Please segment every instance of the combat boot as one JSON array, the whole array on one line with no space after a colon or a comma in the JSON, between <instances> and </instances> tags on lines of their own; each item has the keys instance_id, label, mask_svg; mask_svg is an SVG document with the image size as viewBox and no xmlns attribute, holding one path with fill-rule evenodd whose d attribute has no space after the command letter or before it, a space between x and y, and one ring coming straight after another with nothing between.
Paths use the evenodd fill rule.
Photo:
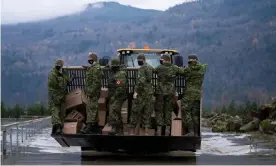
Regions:
<instances>
[{"instance_id":1,"label":"combat boot","mask_svg":"<svg viewBox=\"0 0 276 166\"><path fill-rule=\"evenodd\" d=\"M135 128L130 127L129 130L128 134L130 135L134 135L134 132Z\"/></svg>"},{"instance_id":2,"label":"combat boot","mask_svg":"<svg viewBox=\"0 0 276 166\"><path fill-rule=\"evenodd\" d=\"M162 126L157 126L156 136L161 136L162 128Z\"/></svg>"},{"instance_id":3,"label":"combat boot","mask_svg":"<svg viewBox=\"0 0 276 166\"><path fill-rule=\"evenodd\" d=\"M124 128L123 123L120 123L120 125L118 125L118 135L124 135Z\"/></svg>"},{"instance_id":4,"label":"combat boot","mask_svg":"<svg viewBox=\"0 0 276 166\"><path fill-rule=\"evenodd\" d=\"M170 126L166 126L165 131L165 136L169 136L170 135L170 131L171 127Z\"/></svg>"},{"instance_id":5,"label":"combat boot","mask_svg":"<svg viewBox=\"0 0 276 166\"><path fill-rule=\"evenodd\" d=\"M118 125L113 124L112 126L111 124L111 131L108 132L109 135L117 135L118 133L118 129L119 129Z\"/></svg>"},{"instance_id":6,"label":"combat boot","mask_svg":"<svg viewBox=\"0 0 276 166\"><path fill-rule=\"evenodd\" d=\"M60 124L56 124L52 126L54 127L53 128L52 133L55 134L61 134L62 132L62 125Z\"/></svg>"},{"instance_id":7,"label":"combat boot","mask_svg":"<svg viewBox=\"0 0 276 166\"><path fill-rule=\"evenodd\" d=\"M56 132L56 125L53 125L52 128L52 134L55 134Z\"/></svg>"},{"instance_id":8,"label":"combat boot","mask_svg":"<svg viewBox=\"0 0 276 166\"><path fill-rule=\"evenodd\" d=\"M188 128L188 133L184 135L187 136L195 136L195 132L194 131L195 129L191 126L189 127Z\"/></svg>"},{"instance_id":9,"label":"combat boot","mask_svg":"<svg viewBox=\"0 0 276 166\"><path fill-rule=\"evenodd\" d=\"M83 134L91 134L95 133L96 135L97 131L97 128L95 124L93 123L88 123L86 127L85 125L85 128L80 132Z\"/></svg>"},{"instance_id":10,"label":"combat boot","mask_svg":"<svg viewBox=\"0 0 276 166\"><path fill-rule=\"evenodd\" d=\"M195 133L194 132L190 132L184 135L185 136L195 136Z\"/></svg>"}]
</instances>

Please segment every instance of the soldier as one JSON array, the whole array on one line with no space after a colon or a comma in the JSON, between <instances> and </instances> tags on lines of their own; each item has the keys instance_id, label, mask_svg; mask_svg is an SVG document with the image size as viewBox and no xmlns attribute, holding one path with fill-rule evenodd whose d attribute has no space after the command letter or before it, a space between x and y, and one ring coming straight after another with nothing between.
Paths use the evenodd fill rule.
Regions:
<instances>
[{"instance_id":1,"label":"soldier","mask_svg":"<svg viewBox=\"0 0 276 166\"><path fill-rule=\"evenodd\" d=\"M153 67L146 63L146 59L145 55L141 54L137 57L138 65L141 66L138 70L138 76L137 83L135 87L134 99L135 99L131 114L129 126L130 126L130 135L134 135L134 129L137 125L138 119L141 119L141 123L143 128L145 128L145 135L148 135L148 130L150 126L150 122L151 114L153 110L153 89L151 81L152 79Z\"/></svg>"},{"instance_id":2,"label":"soldier","mask_svg":"<svg viewBox=\"0 0 276 166\"><path fill-rule=\"evenodd\" d=\"M127 76L125 72L120 70L120 61L118 58L114 58L111 62L111 75L109 78L108 83L108 87L109 93L108 91L109 109L109 123L112 127L111 131L108 133L111 135L116 135L123 134L123 125L121 113L121 109L124 101L125 101L126 97Z\"/></svg>"},{"instance_id":3,"label":"soldier","mask_svg":"<svg viewBox=\"0 0 276 166\"><path fill-rule=\"evenodd\" d=\"M49 108L51 112L53 129L51 134L60 134L62 131L63 125L63 121L65 117L65 110L63 110L62 105L65 101L65 97L67 93L67 86L71 81L68 76L67 73L63 72L62 69L64 62L61 60L57 60L55 64L55 68L53 68L49 75L48 80L48 86ZM74 76L71 78L74 79Z\"/></svg>"},{"instance_id":4,"label":"soldier","mask_svg":"<svg viewBox=\"0 0 276 166\"><path fill-rule=\"evenodd\" d=\"M207 66L206 64L200 64L196 55L192 55L188 56L188 66L185 70L185 77L186 83L184 91L184 96L182 100L182 117L184 126L188 128L188 133L185 135L194 135L196 131L197 133L197 128L199 124L200 106L202 89L202 85Z\"/></svg>"},{"instance_id":5,"label":"soldier","mask_svg":"<svg viewBox=\"0 0 276 166\"><path fill-rule=\"evenodd\" d=\"M86 74L86 78L85 85L86 95L89 101L86 108L86 112L87 116L86 121L87 125L83 131L81 132L84 133L88 133L97 132L99 119L98 118L98 100L100 96L101 86L101 70L96 53L91 53L91 51L88 55L88 62L90 65L87 70Z\"/></svg>"},{"instance_id":6,"label":"soldier","mask_svg":"<svg viewBox=\"0 0 276 166\"><path fill-rule=\"evenodd\" d=\"M173 109L173 104L174 96L176 92L174 84L175 83L176 75L180 74L181 75L185 74L184 73L184 68L181 68L175 65L171 64L171 60L170 55L166 54L165 53L160 61L161 64L156 68L157 75L157 79L156 98L155 107L156 111L155 111L157 126L157 131L156 135L160 136L161 132L162 126L166 126L165 129L165 135L169 136L170 132L171 120L171 116Z\"/></svg>"}]
</instances>

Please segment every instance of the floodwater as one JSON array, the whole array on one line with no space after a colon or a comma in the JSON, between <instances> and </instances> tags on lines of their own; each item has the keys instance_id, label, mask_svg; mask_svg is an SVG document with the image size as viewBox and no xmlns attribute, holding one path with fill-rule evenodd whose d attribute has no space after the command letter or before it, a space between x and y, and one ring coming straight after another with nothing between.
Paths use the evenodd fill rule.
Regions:
<instances>
[{"instance_id":1,"label":"floodwater","mask_svg":"<svg viewBox=\"0 0 276 166\"><path fill-rule=\"evenodd\" d=\"M251 148L249 139L247 134L229 134L213 133L208 129L204 129L201 149L195 153L179 152L174 152L166 154L161 154L153 156L143 157L134 157L122 155L113 155L109 153L101 153L93 152L93 156L85 159L81 159L80 147L62 148L50 135L52 129L48 128L40 132L39 137L35 137L27 142L29 143L21 146L29 146L25 149L25 153L16 158L16 163L13 158L13 164L32 165L58 165L62 164L71 165L82 165L105 164L153 164L157 165L162 164L174 164L191 165L214 164L218 165L222 164L233 165L276 165L276 154L273 149L270 148L263 145L254 149ZM6 160L5 164L11 164L10 160Z\"/></svg>"}]
</instances>

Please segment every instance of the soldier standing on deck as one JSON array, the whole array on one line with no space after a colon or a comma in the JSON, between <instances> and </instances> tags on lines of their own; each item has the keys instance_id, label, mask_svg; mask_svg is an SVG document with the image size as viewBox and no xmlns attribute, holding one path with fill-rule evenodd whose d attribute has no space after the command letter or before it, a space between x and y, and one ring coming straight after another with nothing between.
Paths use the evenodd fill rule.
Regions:
<instances>
[{"instance_id":1,"label":"soldier standing on deck","mask_svg":"<svg viewBox=\"0 0 276 166\"><path fill-rule=\"evenodd\" d=\"M101 70L96 53L89 53L88 56L88 62L90 65L88 68L86 73L85 88L86 95L89 101L86 108L87 119L86 121L87 125L82 132L83 133L89 133L98 132L95 130L99 128L97 128L99 119L98 114L98 101L100 96L101 86Z\"/></svg>"},{"instance_id":2,"label":"soldier standing on deck","mask_svg":"<svg viewBox=\"0 0 276 166\"><path fill-rule=\"evenodd\" d=\"M63 72L62 69L64 62L61 60L57 60L55 64L55 68L53 68L48 77L48 96L49 108L51 112L52 122L53 127L52 134L60 134L62 131L63 125L63 121L65 117L65 111L61 105L65 102L65 98L67 93L67 86L71 81L68 76L67 73ZM74 76L71 78L74 79Z\"/></svg>"},{"instance_id":3,"label":"soldier standing on deck","mask_svg":"<svg viewBox=\"0 0 276 166\"><path fill-rule=\"evenodd\" d=\"M123 125L121 113L122 106L126 98L127 93L126 95L127 76L126 72L120 70L120 61L118 58L114 58L111 62L111 75L109 78L108 83L108 87L109 113L109 124L110 124L112 128L110 132L108 133L111 135L122 135L123 133Z\"/></svg>"},{"instance_id":4,"label":"soldier standing on deck","mask_svg":"<svg viewBox=\"0 0 276 166\"><path fill-rule=\"evenodd\" d=\"M184 96L181 102L182 104L182 118L184 126L188 128L188 133L185 135L195 135L194 131L195 132L197 132L197 128L199 124L200 107L202 88L202 84L204 79L204 75L206 71L207 65L205 64L200 64L196 55L191 55L189 56L188 57L189 61L188 62L188 66L185 70L185 79L186 83L184 91Z\"/></svg>"},{"instance_id":5,"label":"soldier standing on deck","mask_svg":"<svg viewBox=\"0 0 276 166\"><path fill-rule=\"evenodd\" d=\"M171 63L171 59L169 54L165 54L160 61L161 65L159 65L156 69L157 75L157 79L156 98L155 107L156 111L155 111L157 126L157 131L156 135L160 136L161 132L162 126L166 126L165 130L165 134L167 137L170 133L171 125L171 116L173 109L173 104L174 96L176 92L174 83L177 75L183 75L184 73L184 68L181 68Z\"/></svg>"},{"instance_id":6,"label":"soldier standing on deck","mask_svg":"<svg viewBox=\"0 0 276 166\"><path fill-rule=\"evenodd\" d=\"M131 110L131 114L129 126L130 126L130 133L128 134L132 135L134 134L134 130L137 125L138 119L141 119L141 123L143 128L145 128L145 135L148 135L148 130L150 126L150 122L151 114L153 110L153 87L151 82L152 78L153 71L153 67L146 63L146 59L145 55L141 54L137 57L138 63L138 65L141 66L138 70L138 76L137 83L135 87L134 99L134 104Z\"/></svg>"}]
</instances>

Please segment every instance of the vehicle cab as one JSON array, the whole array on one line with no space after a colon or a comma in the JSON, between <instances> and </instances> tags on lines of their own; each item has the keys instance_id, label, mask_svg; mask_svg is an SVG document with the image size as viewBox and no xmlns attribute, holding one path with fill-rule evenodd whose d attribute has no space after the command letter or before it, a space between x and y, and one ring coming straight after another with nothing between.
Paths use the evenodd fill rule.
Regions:
<instances>
[{"instance_id":1,"label":"vehicle cab","mask_svg":"<svg viewBox=\"0 0 276 166\"><path fill-rule=\"evenodd\" d=\"M127 68L138 68L137 58L139 54L144 54L146 57L146 62L150 65L155 68L159 65L160 65L160 59L163 54L169 54L171 57L171 61L172 63L177 65L178 66L183 66L183 59L176 50L166 49L151 49L147 46L145 46L144 49L133 49L129 48L119 49L117 50L121 63L121 65Z\"/></svg>"}]
</instances>

